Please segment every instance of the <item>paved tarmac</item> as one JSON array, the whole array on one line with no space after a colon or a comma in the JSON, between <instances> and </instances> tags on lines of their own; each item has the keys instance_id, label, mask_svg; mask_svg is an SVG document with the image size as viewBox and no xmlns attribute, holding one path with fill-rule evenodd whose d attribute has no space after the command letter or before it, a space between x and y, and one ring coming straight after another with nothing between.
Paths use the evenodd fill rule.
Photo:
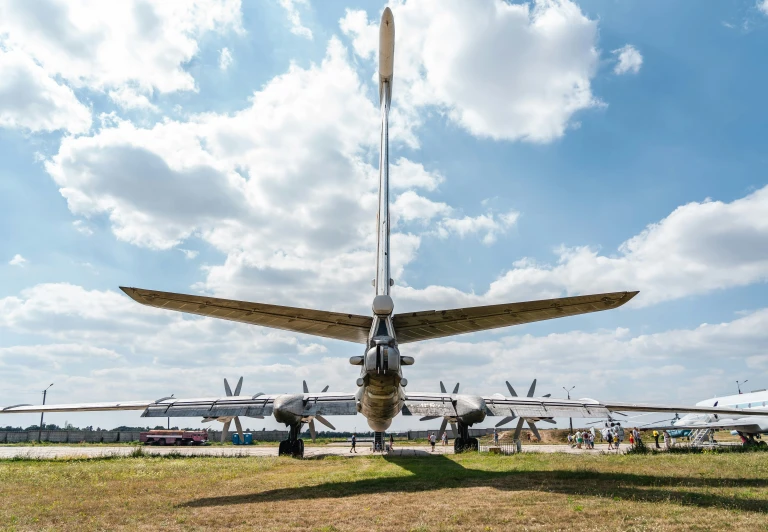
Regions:
<instances>
[{"instance_id":1,"label":"paved tarmac","mask_svg":"<svg viewBox=\"0 0 768 532\"><path fill-rule=\"evenodd\" d=\"M78 446L0 446L0 460L18 457L42 459L67 458L92 458L112 456L125 456L134 451L135 447L129 446L84 445ZM277 446L217 446L183 447L169 446L165 447L155 446L139 446L145 454L161 454L176 453L192 456L277 456L278 450ZM586 454L598 454L602 452L609 452L606 445L597 445L595 450L576 449L566 445L541 445L522 445L523 452ZM333 456L350 456L349 446L330 445L318 446L306 445L305 450L305 457ZM420 445L396 445L391 455L400 456L426 456L432 454L428 446ZM367 456L381 453L373 453L369 444L357 446L357 456ZM444 447L438 443L433 454L454 454L452 445Z\"/></svg>"}]
</instances>

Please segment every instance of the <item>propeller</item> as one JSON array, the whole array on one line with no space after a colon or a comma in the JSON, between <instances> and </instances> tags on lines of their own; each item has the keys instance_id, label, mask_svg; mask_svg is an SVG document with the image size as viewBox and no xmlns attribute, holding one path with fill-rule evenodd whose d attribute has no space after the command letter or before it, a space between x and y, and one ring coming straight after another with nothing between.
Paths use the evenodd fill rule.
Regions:
<instances>
[{"instance_id":1,"label":"propeller","mask_svg":"<svg viewBox=\"0 0 768 532\"><path fill-rule=\"evenodd\" d=\"M520 436L524 422L527 423L531 431L540 442L542 440L535 423L530 419L520 417L518 421L513 437L514 440L518 440ZM508 423L517 418L513 413L512 415L505 417L495 425L499 427ZM532 397L534 396L537 380L534 379L527 393L527 397ZM506 385L512 397L519 397L510 383L506 381ZM555 423L554 420L544 419L539 420L551 423ZM552 394L547 394L542 397L550 397Z\"/></svg>"},{"instance_id":2,"label":"propeller","mask_svg":"<svg viewBox=\"0 0 768 532\"><path fill-rule=\"evenodd\" d=\"M205 418L203 422L209 422L217 420L224 424L222 431L221 440L222 444L227 441L231 422L234 420L241 443L244 442L244 436L242 426L238 416L225 416L227 417ZM226 378L224 380L224 384L225 392L228 397L233 396L239 396L243 385L243 376L240 377L233 393ZM264 416L253 416L262 419Z\"/></svg>"},{"instance_id":3,"label":"propeller","mask_svg":"<svg viewBox=\"0 0 768 532\"><path fill-rule=\"evenodd\" d=\"M419 419L421 421L428 421L437 419L442 417L443 419L438 434L442 434L446 429L448 423L451 424L452 431L454 438L458 438L458 429L455 421L451 421L451 419L455 420L455 409L453 416L446 416L432 415L424 416ZM440 380L440 387L441 393L448 394L447 390L443 382ZM451 394L454 395L458 393L460 387L460 383L456 383Z\"/></svg>"},{"instance_id":4,"label":"propeller","mask_svg":"<svg viewBox=\"0 0 768 532\"><path fill-rule=\"evenodd\" d=\"M680 420L681 418L678 412L674 414L676 415L672 418L658 421L655 421L643 424L637 425L638 429L640 427L644 427L658 423L675 422Z\"/></svg>"},{"instance_id":5,"label":"propeller","mask_svg":"<svg viewBox=\"0 0 768 532\"><path fill-rule=\"evenodd\" d=\"M326 419L322 416L317 414L313 416L308 416L302 419L302 423L308 423L308 425L312 441L315 442L317 434L314 421L315 419L319 422L331 429L336 431L336 428ZM311 393L310 392L306 381L303 381L303 390L305 394ZM323 389L321 393L327 392L330 386L326 385Z\"/></svg>"}]
</instances>

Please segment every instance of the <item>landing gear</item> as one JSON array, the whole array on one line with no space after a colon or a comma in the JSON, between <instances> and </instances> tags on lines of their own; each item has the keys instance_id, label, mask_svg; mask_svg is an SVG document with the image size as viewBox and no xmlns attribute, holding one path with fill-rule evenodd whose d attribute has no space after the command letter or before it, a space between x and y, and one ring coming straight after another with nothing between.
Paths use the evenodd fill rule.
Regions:
<instances>
[{"instance_id":1,"label":"landing gear","mask_svg":"<svg viewBox=\"0 0 768 532\"><path fill-rule=\"evenodd\" d=\"M304 441L298 437L301 429L301 423L290 427L288 440L280 441L278 455L281 456L290 456L296 458L302 458L304 453Z\"/></svg>"},{"instance_id":2,"label":"landing gear","mask_svg":"<svg viewBox=\"0 0 768 532\"><path fill-rule=\"evenodd\" d=\"M457 454L467 451L478 451L479 447L478 439L470 437L469 432L469 425L459 422L457 424L458 435L454 441L454 452Z\"/></svg>"},{"instance_id":3,"label":"landing gear","mask_svg":"<svg viewBox=\"0 0 768 532\"><path fill-rule=\"evenodd\" d=\"M474 438L463 438L459 437L454 440L454 452L457 454L467 451L478 451L479 447L479 443L478 439Z\"/></svg>"}]
</instances>

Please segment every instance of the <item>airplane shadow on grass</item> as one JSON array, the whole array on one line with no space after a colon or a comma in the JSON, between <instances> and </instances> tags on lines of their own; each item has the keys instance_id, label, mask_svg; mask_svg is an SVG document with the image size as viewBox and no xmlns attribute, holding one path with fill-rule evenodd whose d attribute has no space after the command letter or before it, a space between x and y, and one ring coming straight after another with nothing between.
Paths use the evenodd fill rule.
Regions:
<instances>
[{"instance_id":1,"label":"airplane shadow on grass","mask_svg":"<svg viewBox=\"0 0 768 532\"><path fill-rule=\"evenodd\" d=\"M437 455L426 458L396 457L384 457L387 461L408 471L412 475L360 480L348 482L331 482L308 486L276 489L246 494L200 498L179 505L190 508L347 497L376 493L418 493L449 488L491 487L499 490L516 491L527 490L572 495L622 499L653 503L665 502L705 508L717 508L762 513L768 513L768 498L748 499L701 492L691 489L712 488L768 488L768 479L679 477L673 476L562 470L548 471L489 471L467 468L444 456Z\"/></svg>"}]
</instances>

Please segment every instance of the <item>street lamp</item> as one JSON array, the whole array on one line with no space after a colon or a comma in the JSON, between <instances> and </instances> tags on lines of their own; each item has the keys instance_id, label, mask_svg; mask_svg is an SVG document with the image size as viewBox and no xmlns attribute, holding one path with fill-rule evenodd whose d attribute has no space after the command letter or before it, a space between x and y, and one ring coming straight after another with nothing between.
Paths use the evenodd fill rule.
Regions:
<instances>
[{"instance_id":1,"label":"street lamp","mask_svg":"<svg viewBox=\"0 0 768 532\"><path fill-rule=\"evenodd\" d=\"M44 411L43 413L41 410L41 417L40 421L38 439L38 443L41 443L41 435L43 424ZM53 382L42 392L43 394L43 400L42 404L45 405L46 398L47 392L48 389L53 386Z\"/></svg>"},{"instance_id":2,"label":"street lamp","mask_svg":"<svg viewBox=\"0 0 768 532\"><path fill-rule=\"evenodd\" d=\"M742 394L740 387L741 384L744 384L748 382L748 378L747 380L741 381L741 382L737 380L737 385L738 393L741 394Z\"/></svg>"},{"instance_id":3,"label":"street lamp","mask_svg":"<svg viewBox=\"0 0 768 532\"><path fill-rule=\"evenodd\" d=\"M574 389L575 387L575 385L568 389L567 390L564 386L563 389L566 391L568 400L570 400L570 391ZM572 419L573 418L569 418L569 423L570 433L573 434Z\"/></svg>"}]
</instances>

